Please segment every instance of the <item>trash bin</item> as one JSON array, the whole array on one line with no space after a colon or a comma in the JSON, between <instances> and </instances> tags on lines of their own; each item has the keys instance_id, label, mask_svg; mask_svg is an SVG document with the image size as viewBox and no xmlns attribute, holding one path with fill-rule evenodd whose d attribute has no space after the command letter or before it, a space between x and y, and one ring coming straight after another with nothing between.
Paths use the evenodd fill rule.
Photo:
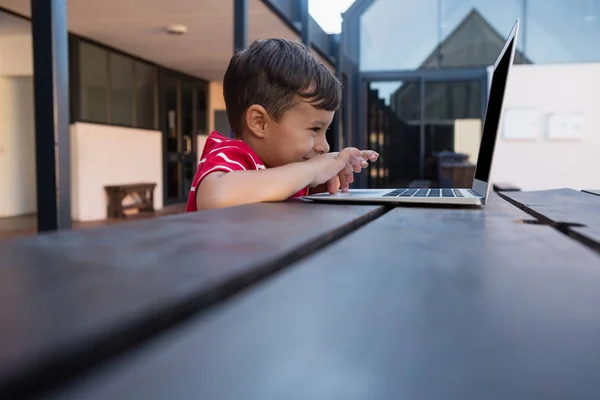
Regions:
<instances>
[{"instance_id":1,"label":"trash bin","mask_svg":"<svg viewBox=\"0 0 600 400\"><path fill-rule=\"evenodd\" d=\"M472 184L472 178L474 171L474 165L468 162L468 154L445 151L436 154L435 156L437 160L437 179L439 187L446 188L459 187L470 187Z\"/></svg>"}]
</instances>

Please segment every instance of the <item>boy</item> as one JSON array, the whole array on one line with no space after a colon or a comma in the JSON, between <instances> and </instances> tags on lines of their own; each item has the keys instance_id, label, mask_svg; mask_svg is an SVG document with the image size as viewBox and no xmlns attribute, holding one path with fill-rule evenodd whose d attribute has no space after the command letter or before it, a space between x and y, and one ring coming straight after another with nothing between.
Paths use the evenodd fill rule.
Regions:
<instances>
[{"instance_id":1,"label":"boy","mask_svg":"<svg viewBox=\"0 0 600 400\"><path fill-rule=\"evenodd\" d=\"M305 45L283 39L268 39L255 41L248 49L237 53L232 57L223 81L223 89L229 123L234 134L233 140L214 132L207 138L199 166L193 181L187 205L187 211L226 207L266 201L280 201L313 193L328 191L333 194L340 189L347 192L349 184L353 182L353 174L368 166L367 160L375 161L379 155L372 151L360 151L354 148L347 148L338 153L330 153L325 134L341 101L341 84L335 76L312 56Z\"/></svg>"}]
</instances>

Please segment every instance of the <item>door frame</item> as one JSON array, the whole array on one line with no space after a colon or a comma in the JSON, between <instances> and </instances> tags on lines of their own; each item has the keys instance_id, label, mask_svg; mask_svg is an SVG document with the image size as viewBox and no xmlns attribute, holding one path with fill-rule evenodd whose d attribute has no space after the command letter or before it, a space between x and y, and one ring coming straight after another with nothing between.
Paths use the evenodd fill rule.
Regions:
<instances>
[{"instance_id":1,"label":"door frame","mask_svg":"<svg viewBox=\"0 0 600 400\"><path fill-rule=\"evenodd\" d=\"M362 147L365 148L368 144L368 122L367 118L368 96L368 85L372 82L419 82L420 92L420 114L421 118L420 127L420 175L422 179L424 175L425 141L425 108L426 84L430 82L452 82L472 80L472 81L479 80L481 84L481 120L483 125L487 106L487 101L489 93L489 80L488 67L474 67L472 68L432 69L412 70L370 71L360 73L360 81L359 106L358 114L360 131L364 132L362 140Z\"/></svg>"},{"instance_id":2,"label":"door frame","mask_svg":"<svg viewBox=\"0 0 600 400\"><path fill-rule=\"evenodd\" d=\"M204 93L206 106L208 109L208 83L203 80L177 71L161 68L159 74L159 105L158 120L159 124L158 129L161 133L162 153L163 197L163 201L164 205L170 205L183 203L187 201L187 195L189 188L181 187L178 199L173 199L168 197L168 169L169 155L167 139L167 125L166 84L167 78L176 80L177 84L177 98L176 125L178 129L178 136L177 151L178 157L186 157L178 161L178 175L183 185L184 179L184 163L192 163L194 174L197 168L198 150L197 135L201 132L206 132L206 127L199 126L200 122L198 105L199 95L200 91ZM191 152L185 155L184 133L182 130L182 93L184 84L188 85L193 89L192 110L193 129L194 134L191 141ZM205 124L209 121L205 117Z\"/></svg>"}]
</instances>

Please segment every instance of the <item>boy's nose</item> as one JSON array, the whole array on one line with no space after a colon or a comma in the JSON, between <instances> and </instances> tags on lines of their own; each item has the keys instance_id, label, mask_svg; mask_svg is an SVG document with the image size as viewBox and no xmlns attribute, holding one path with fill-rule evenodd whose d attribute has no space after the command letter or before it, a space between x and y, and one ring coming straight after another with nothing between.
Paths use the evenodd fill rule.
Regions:
<instances>
[{"instance_id":1,"label":"boy's nose","mask_svg":"<svg viewBox=\"0 0 600 400\"><path fill-rule=\"evenodd\" d=\"M323 138L317 141L316 142L314 146L314 152L318 154L321 154L328 153L330 149L329 145L324 137Z\"/></svg>"}]
</instances>

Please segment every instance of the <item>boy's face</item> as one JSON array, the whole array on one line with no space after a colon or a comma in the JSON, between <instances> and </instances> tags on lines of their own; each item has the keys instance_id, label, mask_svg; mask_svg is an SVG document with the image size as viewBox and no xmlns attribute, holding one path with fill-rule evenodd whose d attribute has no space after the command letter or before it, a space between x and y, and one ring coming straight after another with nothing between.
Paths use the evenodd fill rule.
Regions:
<instances>
[{"instance_id":1,"label":"boy's face","mask_svg":"<svg viewBox=\"0 0 600 400\"><path fill-rule=\"evenodd\" d=\"M327 130L331 124L334 116L334 111L319 110L308 102L300 100L294 107L288 110L278 122L270 119L265 128L264 137L260 144L259 155L267 167L276 167L295 162L302 162L320 154L327 153L330 149L325 136Z\"/></svg>"}]
</instances>

